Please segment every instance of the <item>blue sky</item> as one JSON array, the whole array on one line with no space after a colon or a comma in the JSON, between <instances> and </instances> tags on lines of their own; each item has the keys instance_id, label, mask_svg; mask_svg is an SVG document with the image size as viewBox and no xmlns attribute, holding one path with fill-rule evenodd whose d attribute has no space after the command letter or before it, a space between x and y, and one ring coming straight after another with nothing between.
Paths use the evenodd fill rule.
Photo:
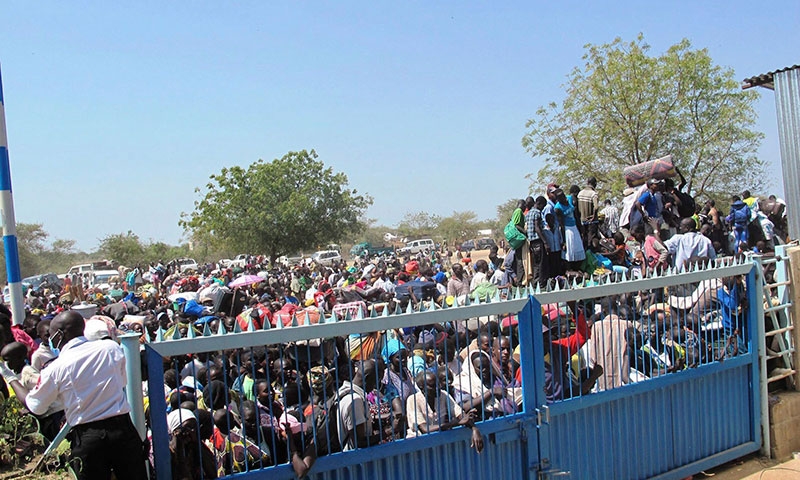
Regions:
<instances>
[{"instance_id":1,"label":"blue sky","mask_svg":"<svg viewBox=\"0 0 800 480\"><path fill-rule=\"evenodd\" d=\"M143 239L178 244L183 232L177 224L181 212L190 212L209 176L224 167L279 157L291 150L316 149L322 161L349 176L351 186L375 197L367 215L386 225L396 225L406 212L422 210L442 215L471 209L481 218L494 218L496 205L527 194L529 183L524 177L542 166L520 147L526 121L540 105L561 100L566 76L581 60L585 43L608 43L618 36L631 41L641 31L655 54L688 37L696 48L707 48L715 63L735 69L737 80L800 62L800 1L778 1L760 5L749 2L472 2L134 2L33 2L12 0L0 6L0 54L17 222L42 223L52 238L74 239L80 249L93 250L103 236L132 230ZM759 154L770 163L770 176L781 177L773 93L762 89L757 127L766 135ZM783 185L776 180L773 190L782 194Z\"/></svg>"}]
</instances>

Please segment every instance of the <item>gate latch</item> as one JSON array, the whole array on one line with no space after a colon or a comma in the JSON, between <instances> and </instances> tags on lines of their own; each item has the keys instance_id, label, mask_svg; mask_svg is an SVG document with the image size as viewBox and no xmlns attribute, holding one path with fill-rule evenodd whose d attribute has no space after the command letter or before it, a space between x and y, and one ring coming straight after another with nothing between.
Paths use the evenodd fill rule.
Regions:
<instances>
[{"instance_id":1,"label":"gate latch","mask_svg":"<svg viewBox=\"0 0 800 480\"><path fill-rule=\"evenodd\" d=\"M550 414L548 406L542 406L536 409L536 418L537 426L542 426L544 423L549 425L550 421Z\"/></svg>"},{"instance_id":2,"label":"gate latch","mask_svg":"<svg viewBox=\"0 0 800 480\"><path fill-rule=\"evenodd\" d=\"M554 478L565 479L571 478L571 472L569 471L559 470L555 468L544 470L539 471L538 478L541 480L556 479Z\"/></svg>"}]
</instances>

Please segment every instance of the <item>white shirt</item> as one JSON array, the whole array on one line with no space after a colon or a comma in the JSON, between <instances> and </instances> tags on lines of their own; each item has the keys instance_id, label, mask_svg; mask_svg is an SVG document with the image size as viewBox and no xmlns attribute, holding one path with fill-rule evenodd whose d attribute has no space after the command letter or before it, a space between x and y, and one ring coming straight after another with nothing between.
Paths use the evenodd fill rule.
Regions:
<instances>
[{"instance_id":1,"label":"white shirt","mask_svg":"<svg viewBox=\"0 0 800 480\"><path fill-rule=\"evenodd\" d=\"M406 409L408 420L408 427L406 438L412 438L423 433L419 427L424 425L428 431L429 426L442 424L452 420L461 416L463 412L455 400L446 392L440 390L436 398L436 410L431 408L423 392L417 391L406 400Z\"/></svg>"},{"instance_id":2,"label":"white shirt","mask_svg":"<svg viewBox=\"0 0 800 480\"><path fill-rule=\"evenodd\" d=\"M684 262L688 260L692 257L702 257L710 259L716 259L716 253L710 240L706 237L698 232L686 232L688 233L675 235L663 243L674 259L673 265L681 271L684 267Z\"/></svg>"},{"instance_id":3,"label":"white shirt","mask_svg":"<svg viewBox=\"0 0 800 480\"><path fill-rule=\"evenodd\" d=\"M84 336L71 339L62 349L58 358L54 360L42 371L38 385L27 395L26 404L31 412L38 415L44 414L53 403L60 400L64 406L67 422L74 426L129 413L130 407L126 399L124 389L126 381L124 355L121 347L115 342L111 340L88 341Z\"/></svg>"}]
</instances>

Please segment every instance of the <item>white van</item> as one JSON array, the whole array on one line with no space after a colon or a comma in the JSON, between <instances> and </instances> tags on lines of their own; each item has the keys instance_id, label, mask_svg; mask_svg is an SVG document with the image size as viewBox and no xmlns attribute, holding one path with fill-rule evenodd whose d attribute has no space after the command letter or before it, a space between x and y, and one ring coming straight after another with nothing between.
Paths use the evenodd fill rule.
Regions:
<instances>
[{"instance_id":1,"label":"white van","mask_svg":"<svg viewBox=\"0 0 800 480\"><path fill-rule=\"evenodd\" d=\"M436 246L432 239L421 239L417 240L414 240L406 243L406 245L398 250L397 253L402 255L407 254L415 254L421 252L429 252L435 250Z\"/></svg>"},{"instance_id":2,"label":"white van","mask_svg":"<svg viewBox=\"0 0 800 480\"><path fill-rule=\"evenodd\" d=\"M83 264L79 265L71 266L66 275L69 276L74 273L81 274L88 273L94 270L92 264Z\"/></svg>"}]
</instances>

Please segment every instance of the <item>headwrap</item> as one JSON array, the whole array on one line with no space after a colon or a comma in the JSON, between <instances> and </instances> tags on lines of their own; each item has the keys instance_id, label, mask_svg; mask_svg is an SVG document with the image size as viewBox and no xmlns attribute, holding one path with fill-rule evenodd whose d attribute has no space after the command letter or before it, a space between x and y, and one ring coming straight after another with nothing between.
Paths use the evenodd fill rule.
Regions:
<instances>
[{"instance_id":1,"label":"headwrap","mask_svg":"<svg viewBox=\"0 0 800 480\"><path fill-rule=\"evenodd\" d=\"M318 385L323 381L326 386L328 382L332 381L332 377L328 368L324 366L316 366L311 368L307 374L307 378L309 386Z\"/></svg>"},{"instance_id":2,"label":"headwrap","mask_svg":"<svg viewBox=\"0 0 800 480\"><path fill-rule=\"evenodd\" d=\"M397 339L389 339L386 343L382 351L382 356L385 363L389 364L389 359L393 354L406 349L405 345Z\"/></svg>"},{"instance_id":3,"label":"headwrap","mask_svg":"<svg viewBox=\"0 0 800 480\"><path fill-rule=\"evenodd\" d=\"M174 410L167 415L167 421L169 432L172 433L178 428L182 425L182 423L188 419L196 419L194 413L190 410L181 408L181 409Z\"/></svg>"}]
</instances>

